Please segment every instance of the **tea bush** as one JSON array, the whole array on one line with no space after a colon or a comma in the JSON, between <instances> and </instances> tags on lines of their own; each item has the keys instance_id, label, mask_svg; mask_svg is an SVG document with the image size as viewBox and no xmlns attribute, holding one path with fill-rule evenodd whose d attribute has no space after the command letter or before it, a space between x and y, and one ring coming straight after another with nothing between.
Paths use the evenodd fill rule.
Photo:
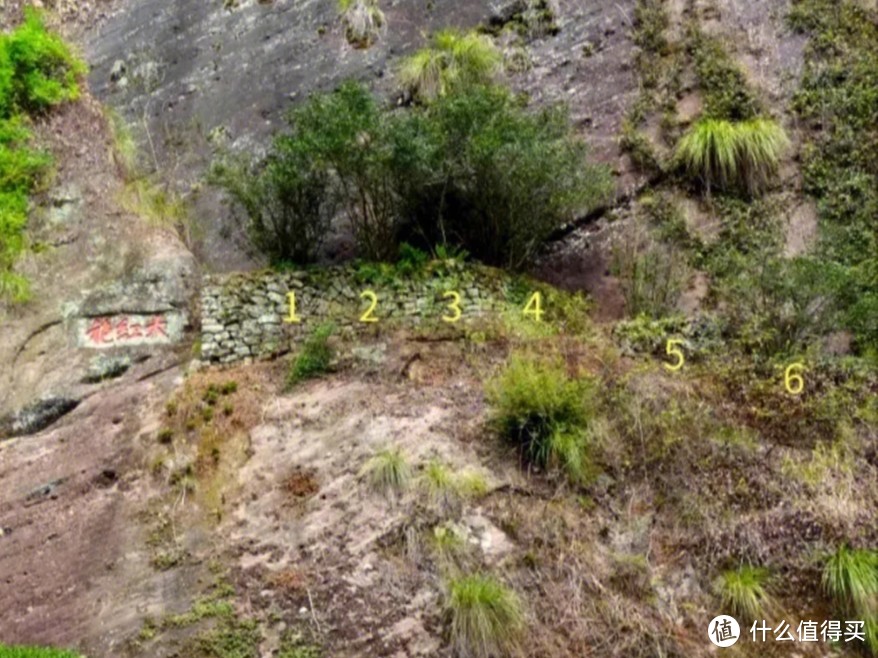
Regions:
<instances>
[{"instance_id":1,"label":"tea bush","mask_svg":"<svg viewBox=\"0 0 878 658\"><path fill-rule=\"evenodd\" d=\"M533 113L508 91L497 87L466 87L441 97L428 106L397 112L383 111L365 88L349 81L334 92L315 96L289 114L289 131L277 137L262 170L251 176L246 168L218 164L213 177L248 214L253 243L275 260L313 261L335 204L341 209L356 240L360 256L369 260L396 260L403 240L434 251L461 249L488 263L520 268L529 263L544 240L562 224L602 203L611 189L607 169L589 164L586 145L574 137L567 114L556 108Z\"/></svg>"}]
</instances>

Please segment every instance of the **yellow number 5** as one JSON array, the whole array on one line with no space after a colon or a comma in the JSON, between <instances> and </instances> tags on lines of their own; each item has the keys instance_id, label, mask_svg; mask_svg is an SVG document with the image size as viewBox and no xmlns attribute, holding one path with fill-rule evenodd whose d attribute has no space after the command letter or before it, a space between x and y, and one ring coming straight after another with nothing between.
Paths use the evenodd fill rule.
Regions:
<instances>
[{"instance_id":1,"label":"yellow number 5","mask_svg":"<svg viewBox=\"0 0 878 658\"><path fill-rule=\"evenodd\" d=\"M684 341L677 339L668 339L666 346L666 353L670 356L675 356L677 360L675 364L665 363L664 366L671 371L677 371L681 369L685 362L684 354L676 345L682 345Z\"/></svg>"},{"instance_id":2,"label":"yellow number 5","mask_svg":"<svg viewBox=\"0 0 878 658\"><path fill-rule=\"evenodd\" d=\"M443 299L449 299L453 300L448 305L449 310L453 312L453 315L446 315L442 317L442 320L449 323L457 322L462 317L462 311L460 306L461 298L458 292L454 291L448 291L443 294Z\"/></svg>"},{"instance_id":3,"label":"yellow number 5","mask_svg":"<svg viewBox=\"0 0 878 658\"><path fill-rule=\"evenodd\" d=\"M785 388L790 394L797 395L802 393L804 389L804 380L801 374L792 371L795 369L800 370L804 368L804 364L800 362L792 364L786 368L784 379Z\"/></svg>"},{"instance_id":4,"label":"yellow number 5","mask_svg":"<svg viewBox=\"0 0 878 658\"><path fill-rule=\"evenodd\" d=\"M373 313L377 307L378 299L376 294L371 290L366 290L360 294L361 299L366 299L370 300L370 304L360 318L360 322L369 323L378 322L378 318L374 317Z\"/></svg>"}]
</instances>

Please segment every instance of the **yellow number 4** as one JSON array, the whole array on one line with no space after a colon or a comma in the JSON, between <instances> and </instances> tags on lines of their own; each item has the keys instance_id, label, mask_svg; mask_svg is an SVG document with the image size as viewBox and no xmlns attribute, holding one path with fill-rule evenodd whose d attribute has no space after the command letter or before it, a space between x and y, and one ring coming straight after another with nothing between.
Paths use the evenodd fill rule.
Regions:
<instances>
[{"instance_id":1,"label":"yellow number 4","mask_svg":"<svg viewBox=\"0 0 878 658\"><path fill-rule=\"evenodd\" d=\"M462 310L460 306L461 300L460 294L455 291L448 291L443 294L443 299L451 299L448 305L449 310L454 314L450 315L443 315L442 320L449 323L457 322L462 317Z\"/></svg>"},{"instance_id":2,"label":"yellow number 4","mask_svg":"<svg viewBox=\"0 0 878 658\"><path fill-rule=\"evenodd\" d=\"M295 292L288 292L287 295L289 306L289 314L284 319L284 323L300 323L301 319L296 313L296 296Z\"/></svg>"},{"instance_id":3,"label":"yellow number 4","mask_svg":"<svg viewBox=\"0 0 878 658\"><path fill-rule=\"evenodd\" d=\"M804 369L804 364L800 362L792 364L786 368L784 378L785 389L791 394L796 395L803 393L805 381L802 375L797 372L793 372L794 370L800 370Z\"/></svg>"},{"instance_id":4,"label":"yellow number 4","mask_svg":"<svg viewBox=\"0 0 878 658\"><path fill-rule=\"evenodd\" d=\"M536 322L542 322L542 316L544 312L542 309L542 298L540 292L534 292L530 298L523 311L524 316L532 315Z\"/></svg>"},{"instance_id":5,"label":"yellow number 4","mask_svg":"<svg viewBox=\"0 0 878 658\"><path fill-rule=\"evenodd\" d=\"M378 318L373 315L374 312L377 306L378 300L377 295L371 290L367 290L361 293L360 298L370 300L370 304L360 318L360 322L369 323L378 322Z\"/></svg>"},{"instance_id":6,"label":"yellow number 4","mask_svg":"<svg viewBox=\"0 0 878 658\"><path fill-rule=\"evenodd\" d=\"M676 363L673 364L669 363L664 364L665 368L671 371L677 371L681 369L685 362L684 353L676 346L681 345L685 342L679 339L668 339L666 346L666 355L676 357Z\"/></svg>"}]
</instances>

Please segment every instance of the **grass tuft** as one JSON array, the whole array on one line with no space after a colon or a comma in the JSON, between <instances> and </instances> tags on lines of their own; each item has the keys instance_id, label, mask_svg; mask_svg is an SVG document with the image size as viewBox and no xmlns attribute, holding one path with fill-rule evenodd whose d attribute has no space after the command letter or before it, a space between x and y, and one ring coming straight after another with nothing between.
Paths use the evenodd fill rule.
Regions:
<instances>
[{"instance_id":1,"label":"grass tuft","mask_svg":"<svg viewBox=\"0 0 878 658\"><path fill-rule=\"evenodd\" d=\"M488 575L469 575L451 580L448 585L446 608L450 621L450 639L454 653L461 658L495 658L512 655L517 648L520 636L524 626L524 617L520 601L516 593Z\"/></svg>"},{"instance_id":2,"label":"grass tuft","mask_svg":"<svg viewBox=\"0 0 878 658\"><path fill-rule=\"evenodd\" d=\"M772 119L756 118L751 120L736 122L719 119L702 119L695 123L678 143L676 155L682 166L693 176L697 177L709 191L714 186L722 188L740 187L752 194L764 188L777 173L780 160L790 143L783 128Z\"/></svg>"},{"instance_id":3,"label":"grass tuft","mask_svg":"<svg viewBox=\"0 0 878 658\"><path fill-rule=\"evenodd\" d=\"M588 444L589 408L594 388L589 380L571 378L562 363L539 357L526 356L513 356L506 368L488 386L488 397L494 408L494 424L505 438L518 447L527 461L542 467L561 466L574 481L581 481L588 472L587 450Z\"/></svg>"},{"instance_id":4,"label":"grass tuft","mask_svg":"<svg viewBox=\"0 0 878 658\"><path fill-rule=\"evenodd\" d=\"M411 477L411 469L403 452L398 448L388 448L380 451L367 461L361 474L366 478L371 489L376 492L389 498L400 494L408 487Z\"/></svg>"},{"instance_id":5,"label":"grass tuft","mask_svg":"<svg viewBox=\"0 0 878 658\"><path fill-rule=\"evenodd\" d=\"M400 81L416 100L427 103L450 92L452 89L468 85L489 83L499 71L503 60L502 54L488 36L474 32L463 32L453 29L446 29L435 34L430 45L405 60L399 72Z\"/></svg>"},{"instance_id":6,"label":"grass tuft","mask_svg":"<svg viewBox=\"0 0 878 658\"><path fill-rule=\"evenodd\" d=\"M862 549L852 549L846 546L842 546L829 557L825 566L822 580L824 588L846 612L874 616L878 610L878 551Z\"/></svg>"},{"instance_id":7,"label":"grass tuft","mask_svg":"<svg viewBox=\"0 0 878 658\"><path fill-rule=\"evenodd\" d=\"M287 376L287 389L291 388L301 381L318 376L327 372L334 355L334 351L329 341L335 329L333 324L323 324L318 326L306 340L291 366Z\"/></svg>"},{"instance_id":8,"label":"grass tuft","mask_svg":"<svg viewBox=\"0 0 878 658\"><path fill-rule=\"evenodd\" d=\"M754 619L761 618L774 607L774 602L767 590L770 575L766 569L745 565L735 569L726 571L721 574L715 583L715 589L722 601L723 609L730 609L734 615L748 619Z\"/></svg>"},{"instance_id":9,"label":"grass tuft","mask_svg":"<svg viewBox=\"0 0 878 658\"><path fill-rule=\"evenodd\" d=\"M366 48L373 44L379 38L386 27L386 18L379 6L378 0L339 0L338 4L345 30L345 36L349 43L357 48Z\"/></svg>"}]
</instances>

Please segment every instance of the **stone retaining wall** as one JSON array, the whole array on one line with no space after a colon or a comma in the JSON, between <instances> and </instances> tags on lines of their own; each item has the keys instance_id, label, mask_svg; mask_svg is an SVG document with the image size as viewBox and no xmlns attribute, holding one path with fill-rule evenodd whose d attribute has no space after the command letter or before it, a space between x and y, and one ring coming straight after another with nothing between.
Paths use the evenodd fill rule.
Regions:
<instances>
[{"instance_id":1,"label":"stone retaining wall","mask_svg":"<svg viewBox=\"0 0 878 658\"><path fill-rule=\"evenodd\" d=\"M332 322L343 332L352 333L375 325L359 321L371 301L360 297L364 291L372 290L378 300L372 315L380 323L414 326L427 322L442 322L442 317L456 315L450 307L453 298L442 298L447 291L456 291L460 296L461 324L502 309L506 295L506 278L491 268L440 264L410 278L384 277L372 282L353 266L295 272L265 272L225 275L211 275L205 278L201 296L202 335L201 352L203 361L224 363L284 353L321 323ZM295 292L297 323L286 322L290 312L288 295Z\"/></svg>"}]
</instances>

